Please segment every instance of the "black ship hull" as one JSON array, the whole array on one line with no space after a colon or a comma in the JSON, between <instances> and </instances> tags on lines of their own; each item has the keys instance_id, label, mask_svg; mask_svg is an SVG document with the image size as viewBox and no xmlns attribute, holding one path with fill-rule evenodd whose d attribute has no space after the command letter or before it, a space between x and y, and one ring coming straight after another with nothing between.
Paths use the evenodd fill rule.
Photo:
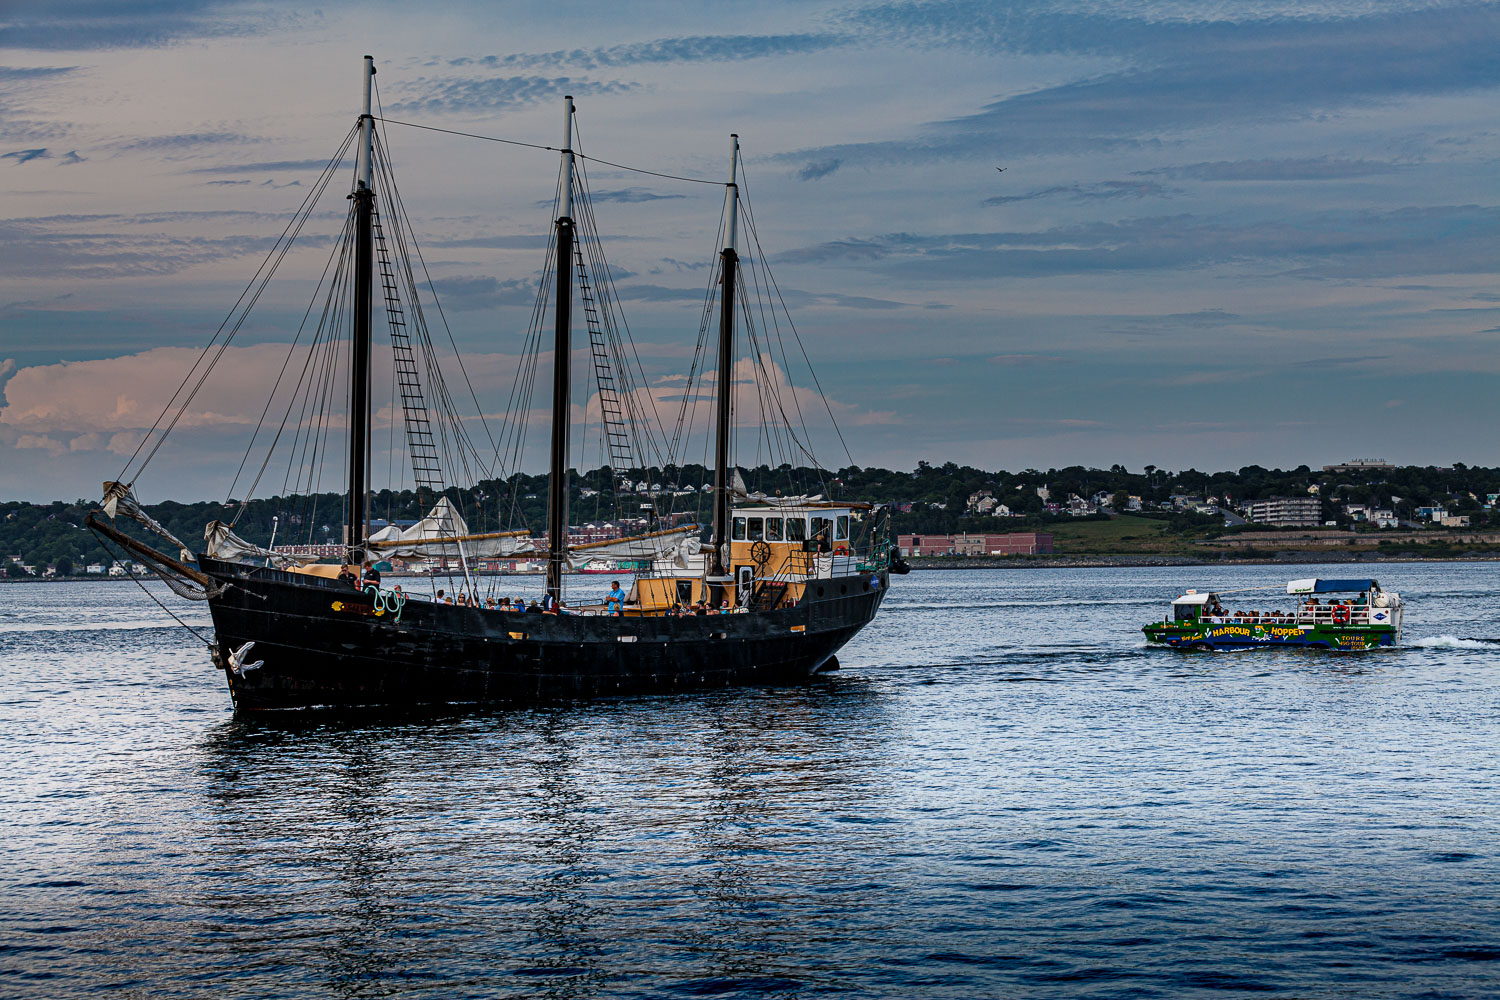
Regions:
<instances>
[{"instance_id":1,"label":"black ship hull","mask_svg":"<svg viewBox=\"0 0 1500 1000\"><path fill-rule=\"evenodd\" d=\"M199 567L223 587L209 602L216 632L216 660L224 669L236 710L412 706L462 703L510 704L737 686L799 684L836 663L833 655L873 618L889 583L884 572L809 582L805 599L791 608L726 615L622 617L503 612L409 600L398 610L338 582L200 557Z\"/></svg>"}]
</instances>

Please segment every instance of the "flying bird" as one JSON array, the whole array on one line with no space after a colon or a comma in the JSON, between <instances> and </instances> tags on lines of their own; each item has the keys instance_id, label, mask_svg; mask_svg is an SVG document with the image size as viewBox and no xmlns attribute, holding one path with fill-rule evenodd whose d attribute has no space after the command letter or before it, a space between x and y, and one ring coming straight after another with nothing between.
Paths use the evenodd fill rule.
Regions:
<instances>
[{"instance_id":1,"label":"flying bird","mask_svg":"<svg viewBox=\"0 0 1500 1000\"><path fill-rule=\"evenodd\" d=\"M1002 167L998 167L996 168L998 172L1003 172L1007 168Z\"/></svg>"}]
</instances>

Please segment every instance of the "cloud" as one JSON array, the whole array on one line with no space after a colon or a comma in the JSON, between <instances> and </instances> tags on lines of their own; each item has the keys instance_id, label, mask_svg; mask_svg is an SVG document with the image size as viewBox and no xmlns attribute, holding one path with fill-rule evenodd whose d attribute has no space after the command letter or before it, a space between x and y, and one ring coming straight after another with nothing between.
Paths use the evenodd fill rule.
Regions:
<instances>
[{"instance_id":1,"label":"cloud","mask_svg":"<svg viewBox=\"0 0 1500 1000\"><path fill-rule=\"evenodd\" d=\"M119 148L128 151L174 151L197 148L210 145L240 144L252 141L251 137L240 133L217 131L208 132L185 133L142 137L122 144Z\"/></svg>"},{"instance_id":2,"label":"cloud","mask_svg":"<svg viewBox=\"0 0 1500 1000\"><path fill-rule=\"evenodd\" d=\"M1068 200L1079 201L1107 200L1125 198L1166 197L1178 192L1159 183L1143 181L1105 181L1092 184L1074 184L1048 187L1020 195L990 197L981 202L986 205L1000 205L1023 201L1060 197Z\"/></svg>"},{"instance_id":3,"label":"cloud","mask_svg":"<svg viewBox=\"0 0 1500 1000\"><path fill-rule=\"evenodd\" d=\"M79 155L75 149L63 155L58 165L64 166L87 162L87 159Z\"/></svg>"},{"instance_id":4,"label":"cloud","mask_svg":"<svg viewBox=\"0 0 1500 1000\"><path fill-rule=\"evenodd\" d=\"M1492 271L1492 248L1500 238L1500 209L1473 205L1400 208L1388 211L1316 211L1292 220L1241 221L1187 214L1080 224L1037 231L952 234L891 233L883 236L837 240L784 252L777 259L792 262L841 262L877 265L879 270L914 278L964 280L978 277L1031 276L1150 270L1176 270L1222 264L1252 265L1310 278L1360 278L1428 274L1483 274Z\"/></svg>"},{"instance_id":5,"label":"cloud","mask_svg":"<svg viewBox=\"0 0 1500 1000\"><path fill-rule=\"evenodd\" d=\"M810 163L797 170L795 175L799 180L808 181L820 179L834 173L842 165L842 160L838 158L830 158L821 161Z\"/></svg>"},{"instance_id":6,"label":"cloud","mask_svg":"<svg viewBox=\"0 0 1500 1000\"><path fill-rule=\"evenodd\" d=\"M389 113L418 112L432 114L507 110L547 101L566 95L581 97L626 93L638 89L638 84L621 81L592 81L571 77L547 77L535 75L479 78L418 78L406 90L423 95L395 103L388 108Z\"/></svg>"},{"instance_id":7,"label":"cloud","mask_svg":"<svg viewBox=\"0 0 1500 1000\"><path fill-rule=\"evenodd\" d=\"M191 169L185 172L192 174L230 174L298 171L320 171L328 166L329 161L325 158L319 159L287 160L224 164ZM334 169L352 169L354 164L352 160L341 160Z\"/></svg>"},{"instance_id":8,"label":"cloud","mask_svg":"<svg viewBox=\"0 0 1500 1000\"><path fill-rule=\"evenodd\" d=\"M59 455L67 450L63 443L49 436L28 433L19 435L14 446L19 449L40 449L45 450L52 455Z\"/></svg>"},{"instance_id":9,"label":"cloud","mask_svg":"<svg viewBox=\"0 0 1500 1000\"><path fill-rule=\"evenodd\" d=\"M738 61L815 53L849 44L851 36L835 33L806 33L802 34L689 36L601 47L473 58L464 56L442 62L451 67L478 66L489 68L525 69L573 66L586 70L647 64ZM440 61L434 60L427 65L437 65Z\"/></svg>"},{"instance_id":10,"label":"cloud","mask_svg":"<svg viewBox=\"0 0 1500 1000\"><path fill-rule=\"evenodd\" d=\"M271 244L271 238L243 236L214 239L160 234L74 233L47 232L0 221L0 266L8 275L36 278L106 278L174 274L192 266L266 250Z\"/></svg>"},{"instance_id":11,"label":"cloud","mask_svg":"<svg viewBox=\"0 0 1500 1000\"><path fill-rule=\"evenodd\" d=\"M529 279L509 279L503 281L492 276L474 275L460 275L434 279L433 284L440 301L445 309L460 311L497 308L502 306L529 305L535 301L537 284Z\"/></svg>"},{"instance_id":12,"label":"cloud","mask_svg":"<svg viewBox=\"0 0 1500 1000\"><path fill-rule=\"evenodd\" d=\"M1029 7L978 0L903 1L862 7L845 16L843 26L867 39L905 47L956 48L991 56L1012 53L1083 59L1122 68L1004 96L973 113L931 123L909 137L790 151L780 155L785 161L838 158L852 164L921 163L943 158L970 158L1148 148L1168 135L1195 129L1222 129L1237 123L1291 118L1422 95L1457 94L1500 85L1500 61L1494 58L1493 41L1500 33L1500 6L1483 2L1346 10L1333 5L1295 15L1288 9L1223 16L1219 5L1183 9L1166 18L1152 9L1039 3Z\"/></svg>"},{"instance_id":13,"label":"cloud","mask_svg":"<svg viewBox=\"0 0 1500 1000\"><path fill-rule=\"evenodd\" d=\"M1006 367L1031 367L1041 365L1066 364L1070 363L1070 359L1059 356L1032 354L1006 354L993 356L988 359L990 363Z\"/></svg>"},{"instance_id":14,"label":"cloud","mask_svg":"<svg viewBox=\"0 0 1500 1000\"><path fill-rule=\"evenodd\" d=\"M120 357L19 367L4 385L4 405L0 407L0 426L52 440L51 435L138 432L150 427L202 352L194 348L163 347ZM229 347L199 399L201 405L183 416L179 428L241 428L255 424L266 405L266 387L272 385L288 356L289 344L266 343L245 347Z\"/></svg>"},{"instance_id":15,"label":"cloud","mask_svg":"<svg viewBox=\"0 0 1500 1000\"><path fill-rule=\"evenodd\" d=\"M662 200L683 199L688 196L677 194L661 194L638 188L628 188L619 190L603 191L590 191L590 199L595 202L638 203ZM543 203L548 205L552 202L548 201Z\"/></svg>"},{"instance_id":16,"label":"cloud","mask_svg":"<svg viewBox=\"0 0 1500 1000\"><path fill-rule=\"evenodd\" d=\"M226 4L217 0L135 0L128 5L101 0L49 0L44 4L8 4L0 28L0 49L69 51L163 46L178 40L257 34L287 19L287 14L274 14L258 6Z\"/></svg>"},{"instance_id":17,"label":"cloud","mask_svg":"<svg viewBox=\"0 0 1500 1000\"><path fill-rule=\"evenodd\" d=\"M14 159L17 164L26 163L35 160L49 158L48 148L32 148L0 154L0 159Z\"/></svg>"},{"instance_id":18,"label":"cloud","mask_svg":"<svg viewBox=\"0 0 1500 1000\"><path fill-rule=\"evenodd\" d=\"M1396 164L1365 160L1351 160L1321 157L1315 158L1268 159L1204 162L1172 167L1164 167L1135 172L1137 176L1157 175L1209 181L1281 181L1336 180L1395 173L1399 168Z\"/></svg>"}]
</instances>

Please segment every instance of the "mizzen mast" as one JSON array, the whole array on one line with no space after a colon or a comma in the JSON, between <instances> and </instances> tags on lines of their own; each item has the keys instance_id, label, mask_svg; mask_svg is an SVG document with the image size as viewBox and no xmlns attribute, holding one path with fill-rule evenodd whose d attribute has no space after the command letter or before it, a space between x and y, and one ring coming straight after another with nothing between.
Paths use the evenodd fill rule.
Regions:
<instances>
[{"instance_id":1,"label":"mizzen mast","mask_svg":"<svg viewBox=\"0 0 1500 1000\"><path fill-rule=\"evenodd\" d=\"M715 474L713 504L713 576L722 579L728 574L724 556L729 544L729 521L731 478L729 472L729 458L733 391L734 325L738 256L735 248L737 232L737 167L739 146L737 134L731 134L731 167L725 195L726 239L721 255L721 302L716 390Z\"/></svg>"},{"instance_id":2,"label":"mizzen mast","mask_svg":"<svg viewBox=\"0 0 1500 1000\"><path fill-rule=\"evenodd\" d=\"M373 310L373 147L372 86L375 69L372 55L364 56L363 91L355 191L349 197L354 201L355 221L355 262L349 397L350 413L349 427L348 486L345 525L346 561L359 566L363 563L368 535L369 441L371 382L371 334Z\"/></svg>"},{"instance_id":3,"label":"mizzen mast","mask_svg":"<svg viewBox=\"0 0 1500 1000\"><path fill-rule=\"evenodd\" d=\"M548 557L545 585L547 596L560 601L562 594L562 577L566 564L568 521L568 494L567 467L569 444L571 357L571 270L574 251L575 227L572 219L574 156L571 146L573 109L573 98L566 95L564 131L561 153L562 163L561 212L556 222L555 324L553 397L548 504Z\"/></svg>"}]
</instances>

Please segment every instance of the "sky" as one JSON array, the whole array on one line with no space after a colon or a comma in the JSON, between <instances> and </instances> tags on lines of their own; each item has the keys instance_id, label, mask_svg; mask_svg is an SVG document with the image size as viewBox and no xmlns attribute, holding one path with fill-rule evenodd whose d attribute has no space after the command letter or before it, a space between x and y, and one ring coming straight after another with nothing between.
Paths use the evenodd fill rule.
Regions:
<instances>
[{"instance_id":1,"label":"sky","mask_svg":"<svg viewBox=\"0 0 1500 1000\"><path fill-rule=\"evenodd\" d=\"M822 463L913 468L919 459L1012 470L1073 465L1216 469L1315 466L1364 456L1418 464L1500 464L1500 281L1500 100L1500 4L1433 0L1148 0L616 3L242 3L235 0L5 0L0 22L0 499L97 497L219 325L358 114L362 55L373 54L384 118L558 146L564 93L576 97L583 150L597 158L673 175L723 180L730 132L738 132L755 228L843 434L813 433ZM556 154L388 124L385 133L409 213L482 408L503 409L527 323L556 181ZM723 198L721 187L590 165L597 214L647 379L667 397L691 361ZM224 496L314 285L327 241L295 250L202 395L138 484L144 500ZM340 196L318 220L336 234L345 204Z\"/></svg>"}]
</instances>

